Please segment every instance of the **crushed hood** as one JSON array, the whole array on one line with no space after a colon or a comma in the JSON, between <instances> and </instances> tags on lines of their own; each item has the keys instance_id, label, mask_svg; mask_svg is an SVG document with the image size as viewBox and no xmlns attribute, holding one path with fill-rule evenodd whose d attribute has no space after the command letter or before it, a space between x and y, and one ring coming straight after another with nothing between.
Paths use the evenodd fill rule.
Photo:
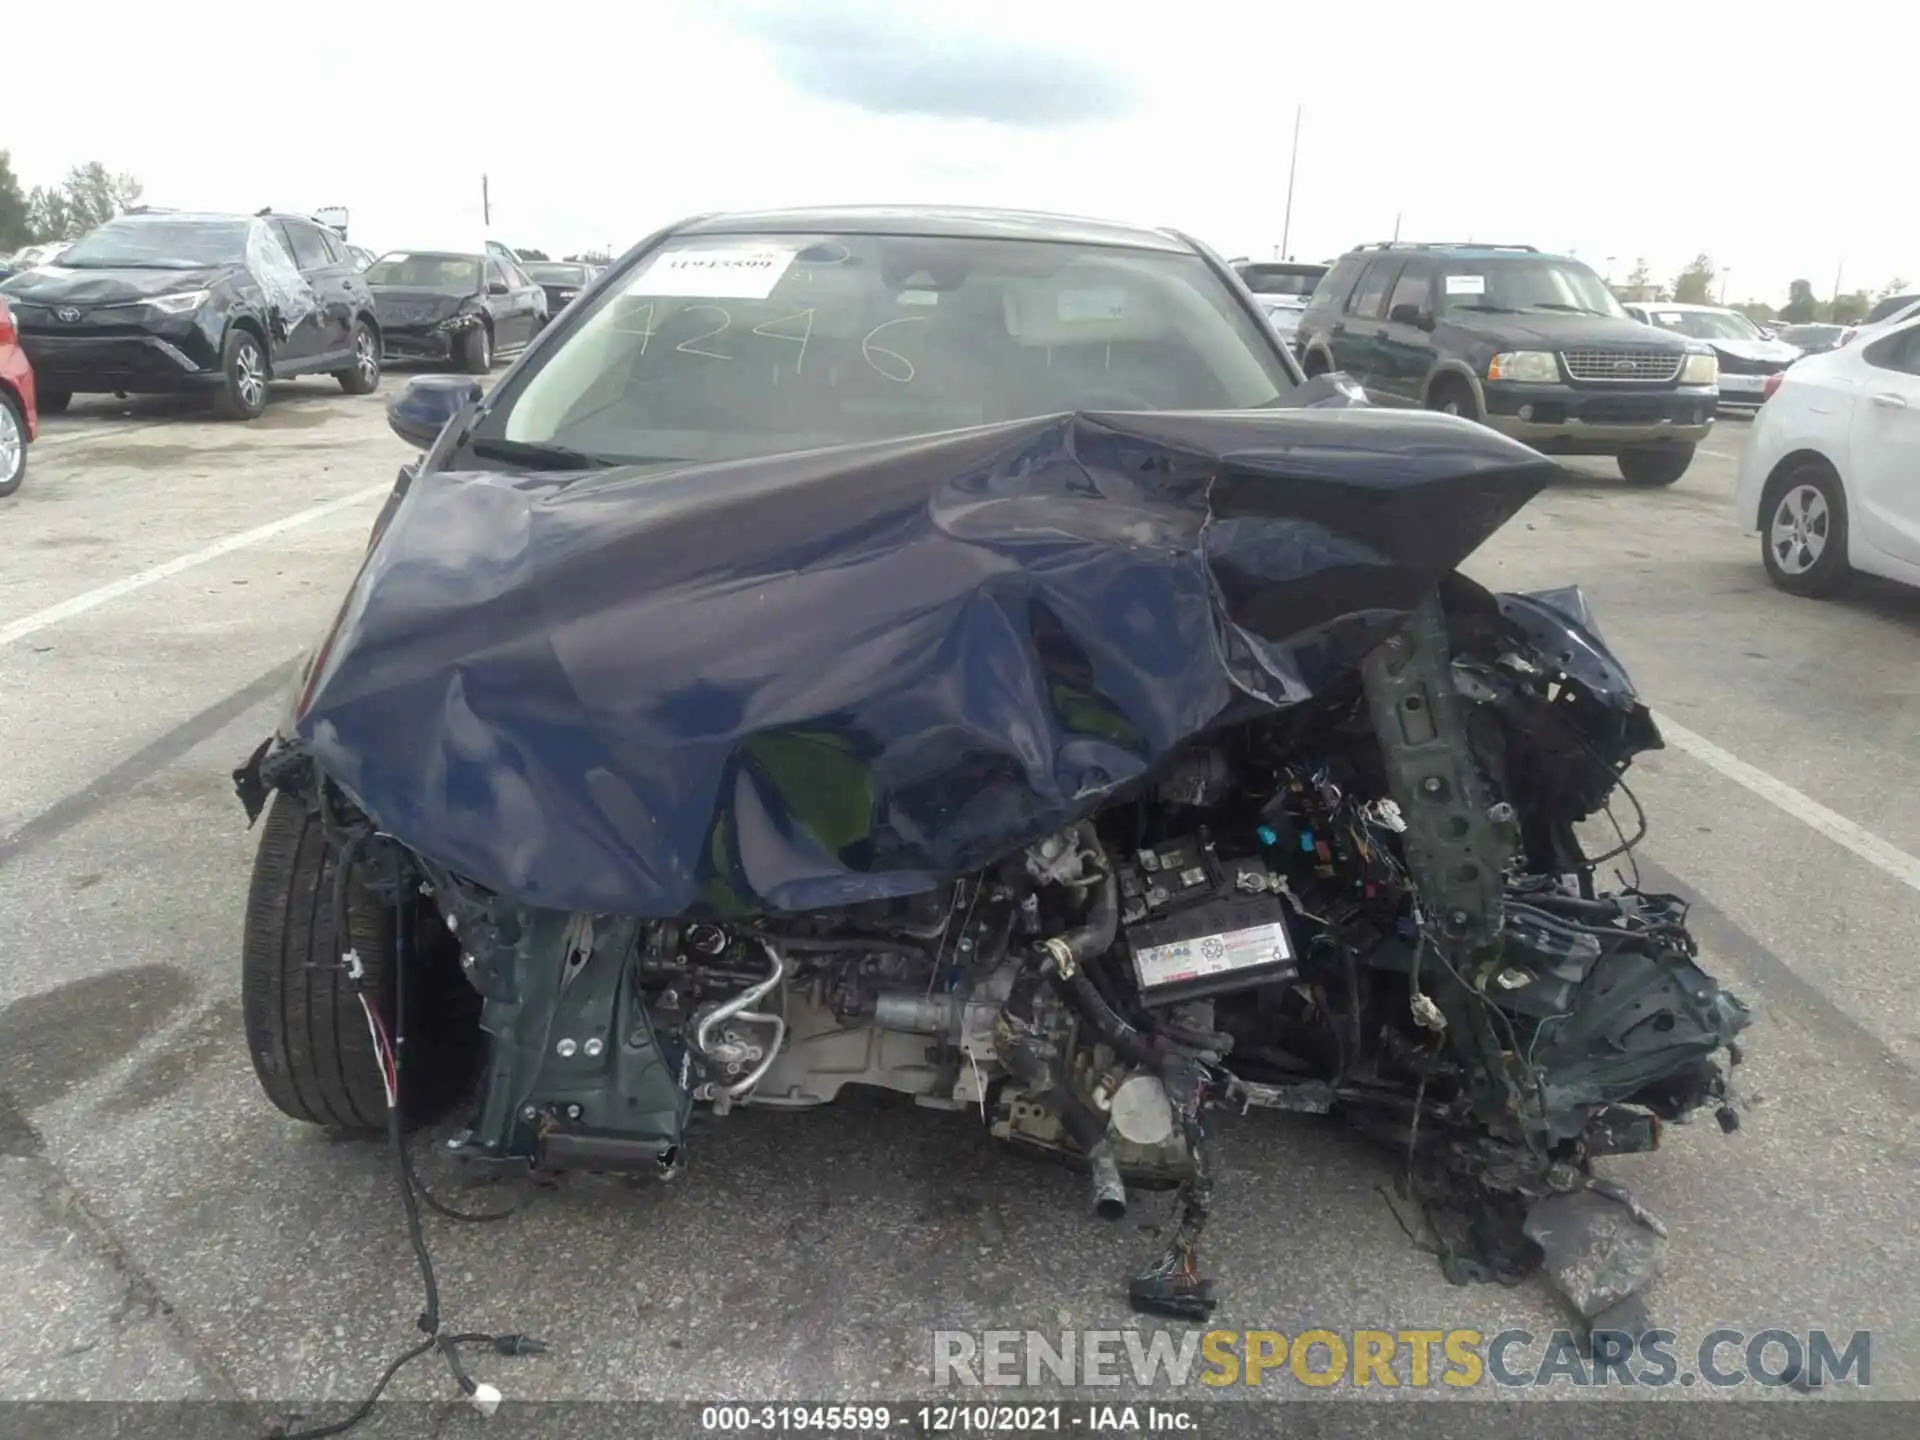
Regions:
<instances>
[{"instance_id":1,"label":"crushed hood","mask_svg":"<svg viewBox=\"0 0 1920 1440\"><path fill-rule=\"evenodd\" d=\"M171 294L208 288L223 276L242 267L93 269L50 266L22 272L8 280L5 293L25 302L46 305L67 304L93 306L133 302Z\"/></svg>"},{"instance_id":2,"label":"crushed hood","mask_svg":"<svg viewBox=\"0 0 1920 1440\"><path fill-rule=\"evenodd\" d=\"M1296 391L1291 408L1239 413L1072 414L763 459L573 476L433 472L418 476L357 577L295 717L298 737L382 828L427 857L491 889L543 907L648 916L812 909L919 891L995 860L1081 816L1209 727L1312 699L1343 679L1434 585L1541 489L1554 467L1528 448L1452 416L1364 409L1351 389L1325 379Z\"/></svg>"}]
</instances>

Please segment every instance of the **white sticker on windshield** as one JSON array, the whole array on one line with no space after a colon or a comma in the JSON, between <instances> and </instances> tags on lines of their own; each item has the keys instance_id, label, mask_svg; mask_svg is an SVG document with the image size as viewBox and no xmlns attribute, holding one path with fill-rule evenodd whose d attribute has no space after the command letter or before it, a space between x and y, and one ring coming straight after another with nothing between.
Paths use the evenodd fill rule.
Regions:
<instances>
[{"instance_id":1,"label":"white sticker on windshield","mask_svg":"<svg viewBox=\"0 0 1920 1440\"><path fill-rule=\"evenodd\" d=\"M895 300L902 305L925 306L937 306L940 298L938 290L907 289L898 293Z\"/></svg>"},{"instance_id":2,"label":"white sticker on windshield","mask_svg":"<svg viewBox=\"0 0 1920 1440\"><path fill-rule=\"evenodd\" d=\"M1486 279L1484 275L1466 274L1450 274L1445 277L1445 292L1449 295L1481 295L1485 293Z\"/></svg>"},{"instance_id":3,"label":"white sticker on windshield","mask_svg":"<svg viewBox=\"0 0 1920 1440\"><path fill-rule=\"evenodd\" d=\"M1125 317L1125 293L1117 288L1092 289L1064 290L1058 293L1056 313L1059 322L1065 324L1112 322Z\"/></svg>"},{"instance_id":4,"label":"white sticker on windshield","mask_svg":"<svg viewBox=\"0 0 1920 1440\"><path fill-rule=\"evenodd\" d=\"M1679 312L1657 312L1654 316L1656 323L1665 326L1678 326L1681 322L1682 318Z\"/></svg>"},{"instance_id":5,"label":"white sticker on windshield","mask_svg":"<svg viewBox=\"0 0 1920 1440\"><path fill-rule=\"evenodd\" d=\"M627 288L630 295L744 299L766 299L798 253L793 248L762 245L741 245L724 247L678 250L655 257Z\"/></svg>"}]
</instances>

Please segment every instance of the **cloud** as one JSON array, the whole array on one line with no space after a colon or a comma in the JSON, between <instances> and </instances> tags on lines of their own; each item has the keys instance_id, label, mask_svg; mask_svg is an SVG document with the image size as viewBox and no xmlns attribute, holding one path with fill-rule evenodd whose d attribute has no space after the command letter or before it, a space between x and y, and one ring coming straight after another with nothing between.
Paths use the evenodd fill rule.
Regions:
<instances>
[{"instance_id":1,"label":"cloud","mask_svg":"<svg viewBox=\"0 0 1920 1440\"><path fill-rule=\"evenodd\" d=\"M1074 51L929 24L863 0L814 0L806 4L736 4L715 8L728 26L771 47L775 70L792 86L811 97L849 105L873 114L985 121L1030 129L1066 126L1124 118L1138 107L1139 92L1120 72L1089 56Z\"/></svg>"}]
</instances>

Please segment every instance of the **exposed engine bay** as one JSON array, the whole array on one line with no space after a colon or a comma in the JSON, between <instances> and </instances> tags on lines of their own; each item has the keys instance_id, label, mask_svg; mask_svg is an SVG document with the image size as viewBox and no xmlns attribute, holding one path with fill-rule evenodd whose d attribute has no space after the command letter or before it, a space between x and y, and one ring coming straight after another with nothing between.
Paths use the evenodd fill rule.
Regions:
<instances>
[{"instance_id":1,"label":"exposed engine bay","mask_svg":"<svg viewBox=\"0 0 1920 1440\"><path fill-rule=\"evenodd\" d=\"M829 1105L846 1085L882 1086L936 1109L973 1112L1011 1146L1085 1167L1094 1214L1112 1220L1140 1189L1174 1188L1175 1223L1128 1283L1136 1308L1197 1319L1217 1303L1199 1251L1214 1184L1208 1134L1220 1118L1255 1107L1337 1115L1404 1153L1409 1184L1450 1276L1461 1281L1521 1274L1568 1245L1568 1205L1601 1199L1625 1218L1606 1243L1628 1252L1607 1288L1572 1295L1590 1320L1628 1302L1658 1267L1659 1224L1593 1168L1604 1155L1655 1149L1664 1126L1709 1107L1728 1130L1738 1123L1727 1074L1749 1012L1699 967L1683 900L1607 876L1630 862L1631 840L1587 856L1575 827L1610 810L1631 756L1660 743L1651 717L1595 634L1577 592L1494 596L1454 575L1345 680L1306 703L1253 715L1203 735L1060 831L930 890L805 912L648 919L542 909L493 894L380 834L295 741L265 748L239 777L244 794L279 789L320 810L373 874L429 895L458 951L488 1039L478 1102L456 1151L482 1164L668 1175L694 1160L687 1136L694 1110Z\"/></svg>"}]
</instances>

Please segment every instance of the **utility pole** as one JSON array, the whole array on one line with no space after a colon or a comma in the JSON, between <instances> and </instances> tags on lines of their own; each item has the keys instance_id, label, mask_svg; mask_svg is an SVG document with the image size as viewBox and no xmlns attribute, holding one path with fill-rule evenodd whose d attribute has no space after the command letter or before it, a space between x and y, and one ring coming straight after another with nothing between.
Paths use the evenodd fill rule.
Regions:
<instances>
[{"instance_id":1,"label":"utility pole","mask_svg":"<svg viewBox=\"0 0 1920 1440\"><path fill-rule=\"evenodd\" d=\"M1299 139L1303 106L1296 105L1296 121L1289 170L1289 179L1283 225L1282 252L1287 252L1290 235L1290 221L1293 198Z\"/></svg>"},{"instance_id":2,"label":"utility pole","mask_svg":"<svg viewBox=\"0 0 1920 1440\"><path fill-rule=\"evenodd\" d=\"M1719 303L1724 307L1726 301L1728 282L1728 277L1731 272L1731 267L1726 267L1720 273L1720 288Z\"/></svg>"},{"instance_id":3,"label":"utility pole","mask_svg":"<svg viewBox=\"0 0 1920 1440\"><path fill-rule=\"evenodd\" d=\"M483 224L490 229L490 203L488 178L484 173L481 178L482 182L483 217Z\"/></svg>"},{"instance_id":4,"label":"utility pole","mask_svg":"<svg viewBox=\"0 0 1920 1440\"><path fill-rule=\"evenodd\" d=\"M1611 256L1605 257L1606 264L1605 283L1611 286L1611 271L1617 257Z\"/></svg>"},{"instance_id":5,"label":"utility pole","mask_svg":"<svg viewBox=\"0 0 1920 1440\"><path fill-rule=\"evenodd\" d=\"M1400 237L1402 216L1402 212L1396 212L1396 216L1392 240L1393 243L1397 243Z\"/></svg>"}]
</instances>

